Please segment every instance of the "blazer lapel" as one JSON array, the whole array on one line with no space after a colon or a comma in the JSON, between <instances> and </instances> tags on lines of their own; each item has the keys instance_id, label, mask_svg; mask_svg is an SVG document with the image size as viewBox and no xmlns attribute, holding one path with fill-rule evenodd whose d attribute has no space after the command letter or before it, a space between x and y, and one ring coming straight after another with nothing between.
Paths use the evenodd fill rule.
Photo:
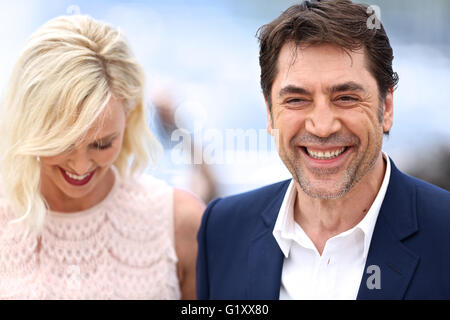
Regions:
<instances>
[{"instance_id":1,"label":"blazer lapel","mask_svg":"<svg viewBox=\"0 0 450 320\"><path fill-rule=\"evenodd\" d=\"M283 199L290 181L288 181L284 184L282 184L280 189L272 196L274 200L267 207L262 213L260 218L257 222L255 236L249 246L248 263L249 271L248 295L249 299L271 300L275 300L279 299L279 294L281 283L281 276L283 261L283 254L276 241L272 233Z\"/></svg>"},{"instance_id":2,"label":"blazer lapel","mask_svg":"<svg viewBox=\"0 0 450 320\"><path fill-rule=\"evenodd\" d=\"M402 241L411 236L418 230L415 201L416 201L416 188L404 180L404 176L395 166L391 159L391 175L388 188L376 223L363 275L358 293L357 299L403 299L419 261L419 257L405 246ZM279 299L279 294L281 283L281 275L284 257L272 233L280 207L289 183L288 180L279 190L272 195L273 200L262 213L255 227L256 232L249 246L248 263L249 272L248 295L250 299L272 300ZM371 283L378 275L380 279L380 288L372 288ZM378 267L379 274L375 271L370 266Z\"/></svg>"},{"instance_id":3,"label":"blazer lapel","mask_svg":"<svg viewBox=\"0 0 450 320\"><path fill-rule=\"evenodd\" d=\"M418 230L416 215L416 209L415 202L416 192L415 187L404 181L404 176L395 166L391 159L391 175L388 188L376 223L363 275L358 294L357 299L400 299L404 298L405 293L419 261L419 257L408 249L402 242ZM379 277L379 288L373 286L376 282L376 277ZM375 266L375 268L369 266Z\"/></svg>"}]
</instances>

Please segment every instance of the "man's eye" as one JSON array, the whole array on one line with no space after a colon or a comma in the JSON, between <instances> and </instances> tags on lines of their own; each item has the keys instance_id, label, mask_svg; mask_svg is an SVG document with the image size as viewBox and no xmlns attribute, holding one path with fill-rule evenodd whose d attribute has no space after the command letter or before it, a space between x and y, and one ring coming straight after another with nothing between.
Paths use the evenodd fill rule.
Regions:
<instances>
[{"instance_id":1,"label":"man's eye","mask_svg":"<svg viewBox=\"0 0 450 320\"><path fill-rule=\"evenodd\" d=\"M305 99L301 98L294 98L286 100L285 104L287 108L301 108L306 107L309 101Z\"/></svg>"},{"instance_id":2,"label":"man's eye","mask_svg":"<svg viewBox=\"0 0 450 320\"><path fill-rule=\"evenodd\" d=\"M287 103L300 103L305 101L304 99L298 98L293 98L295 99L291 99L287 100Z\"/></svg>"},{"instance_id":3,"label":"man's eye","mask_svg":"<svg viewBox=\"0 0 450 320\"><path fill-rule=\"evenodd\" d=\"M338 100L346 102L353 102L358 101L358 99L354 97L350 96L342 96L337 99Z\"/></svg>"}]
</instances>

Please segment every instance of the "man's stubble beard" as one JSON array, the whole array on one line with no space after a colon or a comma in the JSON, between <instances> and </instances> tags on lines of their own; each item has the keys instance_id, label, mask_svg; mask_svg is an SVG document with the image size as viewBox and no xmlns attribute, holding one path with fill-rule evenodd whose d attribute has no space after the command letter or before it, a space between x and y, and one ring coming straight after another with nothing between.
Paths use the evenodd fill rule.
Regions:
<instances>
[{"instance_id":1,"label":"man's stubble beard","mask_svg":"<svg viewBox=\"0 0 450 320\"><path fill-rule=\"evenodd\" d=\"M295 180L299 185L305 194L312 198L318 199L331 200L341 198L346 194L369 172L373 169L381 149L382 144L379 138L374 137L374 141L376 142L375 151L369 159L364 159L364 156L370 147L368 146L360 158L353 159L345 170L342 177L333 187L334 192L328 192L312 185L304 172L304 168L299 161L295 161L301 156L289 151L289 155L280 152L280 156L283 161ZM325 176L336 173L339 169L336 169L315 169L311 172L317 177ZM291 145L291 151L296 149ZM357 149L359 144L352 147Z\"/></svg>"}]
</instances>

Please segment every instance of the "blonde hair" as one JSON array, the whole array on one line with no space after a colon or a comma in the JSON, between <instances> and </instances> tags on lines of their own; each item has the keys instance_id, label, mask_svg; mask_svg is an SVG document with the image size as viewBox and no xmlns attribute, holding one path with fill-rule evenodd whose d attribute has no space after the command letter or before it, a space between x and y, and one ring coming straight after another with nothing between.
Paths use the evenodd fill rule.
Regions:
<instances>
[{"instance_id":1,"label":"blonde hair","mask_svg":"<svg viewBox=\"0 0 450 320\"><path fill-rule=\"evenodd\" d=\"M112 96L121 100L124 105L128 120L124 135L122 148L115 165L121 175L134 174L144 171L153 157L153 161L161 149L148 127L144 97L144 75L143 70L132 55L125 39L121 32L88 16L74 15L54 18L46 23L34 33L28 41L14 68L1 106L0 125L1 149L0 170L5 196L11 204L17 216L16 222L25 222L25 231L41 231L47 210L47 206L40 192L40 167L37 156L53 156L65 151L85 134L104 109Z\"/></svg>"}]
</instances>

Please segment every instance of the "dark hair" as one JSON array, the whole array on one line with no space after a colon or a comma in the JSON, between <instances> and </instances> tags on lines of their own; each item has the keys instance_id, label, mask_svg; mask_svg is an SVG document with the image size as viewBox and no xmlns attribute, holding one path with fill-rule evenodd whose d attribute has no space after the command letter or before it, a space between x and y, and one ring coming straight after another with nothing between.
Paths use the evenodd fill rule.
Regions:
<instances>
[{"instance_id":1,"label":"dark hair","mask_svg":"<svg viewBox=\"0 0 450 320\"><path fill-rule=\"evenodd\" d=\"M279 53L284 44L291 42L298 44L310 44L331 43L350 51L355 51L364 47L368 63L368 69L376 80L378 86L380 99L384 100L388 89L396 86L398 82L398 75L392 70L393 53L389 40L383 27L379 21L373 28L369 28L368 20L372 16L366 5L353 3L349 0L331 0L325 1L313 0L294 5L285 10L280 16L271 22L258 29L257 36L260 42L260 54L259 61L261 69L261 85L264 96L271 110L271 89L278 71L277 64Z\"/></svg>"}]
</instances>

